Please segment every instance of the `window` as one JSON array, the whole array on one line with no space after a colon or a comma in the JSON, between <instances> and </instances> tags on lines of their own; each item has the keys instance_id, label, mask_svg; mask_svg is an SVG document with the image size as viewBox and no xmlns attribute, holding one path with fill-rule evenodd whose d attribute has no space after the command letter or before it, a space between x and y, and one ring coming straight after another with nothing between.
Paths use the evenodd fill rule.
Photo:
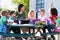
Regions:
<instances>
[{"instance_id":1,"label":"window","mask_svg":"<svg viewBox=\"0 0 60 40\"><path fill-rule=\"evenodd\" d=\"M39 9L44 8L44 0L36 0L36 10L41 10Z\"/></svg>"},{"instance_id":2,"label":"window","mask_svg":"<svg viewBox=\"0 0 60 40\"><path fill-rule=\"evenodd\" d=\"M40 16L39 10L44 8L44 0L36 0L36 17L37 19L39 15Z\"/></svg>"}]
</instances>

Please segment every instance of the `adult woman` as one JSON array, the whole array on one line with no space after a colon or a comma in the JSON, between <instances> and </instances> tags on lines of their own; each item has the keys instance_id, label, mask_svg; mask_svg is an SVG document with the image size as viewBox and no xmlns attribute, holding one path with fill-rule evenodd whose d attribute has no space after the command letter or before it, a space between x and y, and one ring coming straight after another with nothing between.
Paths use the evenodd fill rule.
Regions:
<instances>
[{"instance_id":1,"label":"adult woman","mask_svg":"<svg viewBox=\"0 0 60 40\"><path fill-rule=\"evenodd\" d=\"M25 19L26 17L26 15L24 11L25 7L23 4L19 4L18 8L18 12L16 12L17 19ZM21 34L20 29L21 28L15 28L15 32L13 33L16 33ZM17 21L18 23L20 22L18 21ZM17 37L15 38L20 38L18 37ZM19 39L21 40L21 38ZM17 30L16 31L16 29L17 29Z\"/></svg>"},{"instance_id":2,"label":"adult woman","mask_svg":"<svg viewBox=\"0 0 60 40\"><path fill-rule=\"evenodd\" d=\"M19 4L18 8L18 12L16 12L16 14L18 17L19 18L25 19L26 17L26 13L24 12L25 6L23 4Z\"/></svg>"}]
</instances>

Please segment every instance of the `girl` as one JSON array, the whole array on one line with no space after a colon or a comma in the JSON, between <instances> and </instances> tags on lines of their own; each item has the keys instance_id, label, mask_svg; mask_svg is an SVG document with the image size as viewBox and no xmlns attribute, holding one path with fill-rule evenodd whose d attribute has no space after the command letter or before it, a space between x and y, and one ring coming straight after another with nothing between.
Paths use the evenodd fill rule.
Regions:
<instances>
[{"instance_id":1,"label":"girl","mask_svg":"<svg viewBox=\"0 0 60 40\"><path fill-rule=\"evenodd\" d=\"M56 20L58 15L58 12L56 8L51 8L50 13L50 18L52 26L49 28L48 27L49 32L50 32L54 31L56 27L55 28L56 24ZM54 39L52 40L55 40L55 38L52 34L51 37L52 38ZM52 30L51 31L51 29L52 29Z\"/></svg>"},{"instance_id":2,"label":"girl","mask_svg":"<svg viewBox=\"0 0 60 40\"><path fill-rule=\"evenodd\" d=\"M34 10L30 10L28 14L28 19L33 20L35 19L35 14L34 16L35 12Z\"/></svg>"},{"instance_id":3,"label":"girl","mask_svg":"<svg viewBox=\"0 0 60 40\"><path fill-rule=\"evenodd\" d=\"M36 19L35 16L35 11L34 10L30 10L30 12L28 14L28 19L29 19L31 24L35 24L36 22L40 22L40 19ZM37 28L36 34L39 32L41 33L40 28L38 28L36 26L36 30ZM39 36L40 36L40 35L39 34Z\"/></svg>"}]
</instances>

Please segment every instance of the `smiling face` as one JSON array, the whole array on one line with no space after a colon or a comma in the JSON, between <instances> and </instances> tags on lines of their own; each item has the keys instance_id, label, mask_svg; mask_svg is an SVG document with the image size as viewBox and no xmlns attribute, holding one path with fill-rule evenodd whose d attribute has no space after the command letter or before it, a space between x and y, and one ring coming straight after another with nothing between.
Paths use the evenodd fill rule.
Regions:
<instances>
[{"instance_id":1,"label":"smiling face","mask_svg":"<svg viewBox=\"0 0 60 40\"><path fill-rule=\"evenodd\" d=\"M31 11L30 14L31 17L34 17L34 11Z\"/></svg>"},{"instance_id":2,"label":"smiling face","mask_svg":"<svg viewBox=\"0 0 60 40\"><path fill-rule=\"evenodd\" d=\"M6 11L5 15L8 19L9 17L9 13L7 12Z\"/></svg>"},{"instance_id":3,"label":"smiling face","mask_svg":"<svg viewBox=\"0 0 60 40\"><path fill-rule=\"evenodd\" d=\"M25 7L24 5L21 9L20 12L21 10L24 11Z\"/></svg>"},{"instance_id":4,"label":"smiling face","mask_svg":"<svg viewBox=\"0 0 60 40\"><path fill-rule=\"evenodd\" d=\"M41 10L40 13L41 16L44 16L45 12L45 10Z\"/></svg>"},{"instance_id":5,"label":"smiling face","mask_svg":"<svg viewBox=\"0 0 60 40\"><path fill-rule=\"evenodd\" d=\"M16 16L15 12L11 15L14 17Z\"/></svg>"}]
</instances>

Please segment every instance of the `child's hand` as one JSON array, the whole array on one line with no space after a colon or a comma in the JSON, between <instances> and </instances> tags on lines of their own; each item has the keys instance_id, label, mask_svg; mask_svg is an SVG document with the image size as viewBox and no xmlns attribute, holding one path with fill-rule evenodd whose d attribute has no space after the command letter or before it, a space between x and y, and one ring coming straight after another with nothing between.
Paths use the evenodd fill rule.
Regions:
<instances>
[{"instance_id":1,"label":"child's hand","mask_svg":"<svg viewBox=\"0 0 60 40\"><path fill-rule=\"evenodd\" d=\"M10 22L8 23L13 24L15 22Z\"/></svg>"},{"instance_id":2,"label":"child's hand","mask_svg":"<svg viewBox=\"0 0 60 40\"><path fill-rule=\"evenodd\" d=\"M51 7L53 7L53 1L51 4Z\"/></svg>"},{"instance_id":3,"label":"child's hand","mask_svg":"<svg viewBox=\"0 0 60 40\"><path fill-rule=\"evenodd\" d=\"M26 20L31 20L28 18L26 18Z\"/></svg>"}]
</instances>

